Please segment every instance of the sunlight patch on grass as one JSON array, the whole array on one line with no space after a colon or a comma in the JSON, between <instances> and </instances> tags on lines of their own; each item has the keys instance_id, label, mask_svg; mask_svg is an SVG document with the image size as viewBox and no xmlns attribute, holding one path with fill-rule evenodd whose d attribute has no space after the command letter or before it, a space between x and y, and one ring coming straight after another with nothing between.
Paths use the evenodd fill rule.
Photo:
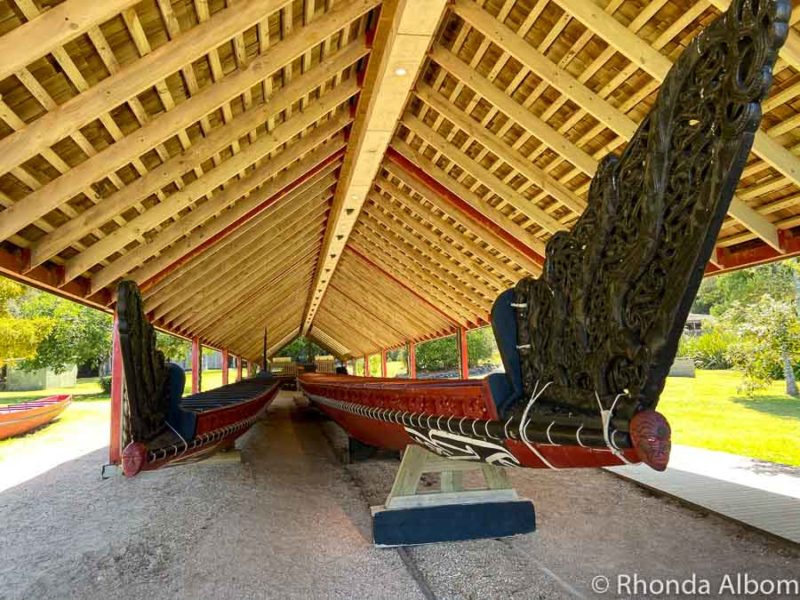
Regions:
<instances>
[{"instance_id":1,"label":"sunlight patch on grass","mask_svg":"<svg viewBox=\"0 0 800 600\"><path fill-rule=\"evenodd\" d=\"M675 443L731 453L768 461L800 466L800 400L784 394L784 381L774 382L768 390L749 398L737 391L743 375L734 371L708 371L698 370L696 378L668 378L658 409L666 416L671 424Z\"/></svg>"}]
</instances>

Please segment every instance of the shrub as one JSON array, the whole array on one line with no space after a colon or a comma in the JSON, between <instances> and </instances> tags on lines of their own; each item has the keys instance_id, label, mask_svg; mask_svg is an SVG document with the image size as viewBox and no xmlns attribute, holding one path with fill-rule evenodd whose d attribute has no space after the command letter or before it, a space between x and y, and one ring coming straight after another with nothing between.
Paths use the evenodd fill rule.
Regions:
<instances>
[{"instance_id":1,"label":"shrub","mask_svg":"<svg viewBox=\"0 0 800 600\"><path fill-rule=\"evenodd\" d=\"M99 383L102 389L104 394L110 394L111 392L112 378L109 376L99 377Z\"/></svg>"},{"instance_id":2,"label":"shrub","mask_svg":"<svg viewBox=\"0 0 800 600\"><path fill-rule=\"evenodd\" d=\"M714 370L730 369L733 365L730 352L737 339L734 334L719 327L709 327L700 336L683 336L680 341L678 355L691 358L698 368Z\"/></svg>"}]
</instances>

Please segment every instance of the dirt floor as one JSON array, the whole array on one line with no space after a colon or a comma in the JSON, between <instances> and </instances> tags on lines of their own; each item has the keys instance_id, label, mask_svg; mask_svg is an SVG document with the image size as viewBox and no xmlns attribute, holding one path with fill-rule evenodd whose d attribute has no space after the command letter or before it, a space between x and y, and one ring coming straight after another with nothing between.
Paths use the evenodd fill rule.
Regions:
<instances>
[{"instance_id":1,"label":"dirt floor","mask_svg":"<svg viewBox=\"0 0 800 600\"><path fill-rule=\"evenodd\" d=\"M800 549L729 522L655 496L603 471L548 472L515 470L511 476L520 493L536 502L538 532L508 539L415 547L403 550L374 548L371 544L369 506L383 502L399 462L391 458L348 465L342 463L345 438L338 428L296 405L285 392L268 414L240 443L244 464L192 465L126 479L101 480L99 476L106 450L96 450L59 465L0 493L0 598L60 599L265 598L614 598L628 593L595 594L591 587L594 577L607 576L613 587L623 577L710 580L714 593L725 575L745 574L758 580L800 577Z\"/></svg>"}]
</instances>

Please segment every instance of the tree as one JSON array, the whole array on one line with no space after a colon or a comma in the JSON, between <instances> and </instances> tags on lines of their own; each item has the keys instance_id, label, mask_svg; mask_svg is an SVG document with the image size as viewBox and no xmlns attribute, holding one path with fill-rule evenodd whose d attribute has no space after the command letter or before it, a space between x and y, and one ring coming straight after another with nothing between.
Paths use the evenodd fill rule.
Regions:
<instances>
[{"instance_id":1,"label":"tree","mask_svg":"<svg viewBox=\"0 0 800 600\"><path fill-rule=\"evenodd\" d=\"M786 393L794 397L798 397L798 389L792 365L800 352L800 320L793 300L776 300L769 294L764 294L756 302L747 304L736 301L722 316L720 321L738 336L738 341L731 346L731 356L735 364L745 372L745 389L750 393L757 389L765 387L774 377L774 364L781 364L786 384Z\"/></svg>"},{"instance_id":2,"label":"tree","mask_svg":"<svg viewBox=\"0 0 800 600\"><path fill-rule=\"evenodd\" d=\"M470 367L475 367L485 363L492 357L496 350L496 343L494 339L494 335L491 327L484 327L472 330L467 333L467 339L468 361Z\"/></svg>"},{"instance_id":3,"label":"tree","mask_svg":"<svg viewBox=\"0 0 800 600\"><path fill-rule=\"evenodd\" d=\"M166 358L174 362L182 361L186 359L189 353L190 346L187 340L157 330L156 335L156 343L157 349L161 351Z\"/></svg>"},{"instance_id":4,"label":"tree","mask_svg":"<svg viewBox=\"0 0 800 600\"><path fill-rule=\"evenodd\" d=\"M4 278L0 278L0 367L13 360L32 359L36 354L37 347L53 328L54 324L52 319L45 317L39 317L27 319L19 317L15 315L17 303L26 295L27 289L20 284Z\"/></svg>"},{"instance_id":5,"label":"tree","mask_svg":"<svg viewBox=\"0 0 800 600\"><path fill-rule=\"evenodd\" d=\"M775 299L781 301L794 301L798 297L796 279L800 263L795 259L783 261L741 270L705 279L701 285L692 308L693 312L718 316L726 312L735 302L744 303L755 303L765 294L769 294Z\"/></svg>"},{"instance_id":6,"label":"tree","mask_svg":"<svg viewBox=\"0 0 800 600\"><path fill-rule=\"evenodd\" d=\"M57 373L64 372L71 364L97 366L110 353L112 324L110 315L57 297L51 294L32 290L19 303L18 308L19 318L33 320L42 318L51 320L53 326L37 345L35 356L21 362L21 369L30 370L49 368Z\"/></svg>"},{"instance_id":7,"label":"tree","mask_svg":"<svg viewBox=\"0 0 800 600\"><path fill-rule=\"evenodd\" d=\"M418 369L425 371L440 371L458 368L459 360L456 339L454 335L425 342L416 346L416 362Z\"/></svg>"},{"instance_id":8,"label":"tree","mask_svg":"<svg viewBox=\"0 0 800 600\"><path fill-rule=\"evenodd\" d=\"M296 361L301 362L313 362L315 356L328 354L326 350L316 344L311 340L302 336L299 336L279 350L275 355L281 357L290 357Z\"/></svg>"}]
</instances>

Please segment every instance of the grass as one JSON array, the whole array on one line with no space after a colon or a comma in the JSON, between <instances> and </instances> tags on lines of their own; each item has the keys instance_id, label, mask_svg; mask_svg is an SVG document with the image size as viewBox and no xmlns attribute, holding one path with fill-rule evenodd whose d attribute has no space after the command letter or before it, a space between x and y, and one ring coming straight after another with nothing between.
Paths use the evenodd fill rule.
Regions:
<instances>
[{"instance_id":1,"label":"grass","mask_svg":"<svg viewBox=\"0 0 800 600\"><path fill-rule=\"evenodd\" d=\"M742 375L732 371L697 371L696 378L669 378L658 409L668 418L672 426L675 443L738 454L768 461L800 466L800 401L783 394L784 382L774 382L768 390L749 399L737 391ZM59 444L74 436L82 436L98 431L107 436L109 413L108 395L104 395L96 379L79 380L77 387L26 392L0 392L0 403L16 403L61 393L72 393L75 401L57 421L29 435L0 442L0 449L8 457L8 450L24 452L30 444ZM203 373L203 390L209 390L221 386L222 370L210 370ZM404 362L394 361L387 364L389 377L406 371ZM187 374L186 394L191 391L191 375ZM236 373L233 369L229 371L229 381L234 382Z\"/></svg>"},{"instance_id":2,"label":"grass","mask_svg":"<svg viewBox=\"0 0 800 600\"><path fill-rule=\"evenodd\" d=\"M201 391L208 391L216 388L222 385L222 369L216 369L214 370L203 370L201 381ZM192 376L191 372L186 372L186 381L184 389L184 394L191 394ZM229 383L232 383L236 381L237 369L229 369ZM246 377L246 372L243 372L243 377Z\"/></svg>"},{"instance_id":3,"label":"grass","mask_svg":"<svg viewBox=\"0 0 800 600\"><path fill-rule=\"evenodd\" d=\"M103 392L97 378L89 378L87 379L79 379L76 386L65 388L54 388L46 390L20 391L14 391L0 392L0 404L15 404L39 399L45 397L54 395L69 394L73 395L73 400L109 400L109 396Z\"/></svg>"},{"instance_id":4,"label":"grass","mask_svg":"<svg viewBox=\"0 0 800 600\"><path fill-rule=\"evenodd\" d=\"M675 443L732 453L768 461L800 466L800 400L784 394L784 381L774 382L767 390L749 399L737 390L741 380L741 374L734 371L708 371L698 370L695 378L669 378L658 408L668 419L671 424Z\"/></svg>"}]
</instances>

